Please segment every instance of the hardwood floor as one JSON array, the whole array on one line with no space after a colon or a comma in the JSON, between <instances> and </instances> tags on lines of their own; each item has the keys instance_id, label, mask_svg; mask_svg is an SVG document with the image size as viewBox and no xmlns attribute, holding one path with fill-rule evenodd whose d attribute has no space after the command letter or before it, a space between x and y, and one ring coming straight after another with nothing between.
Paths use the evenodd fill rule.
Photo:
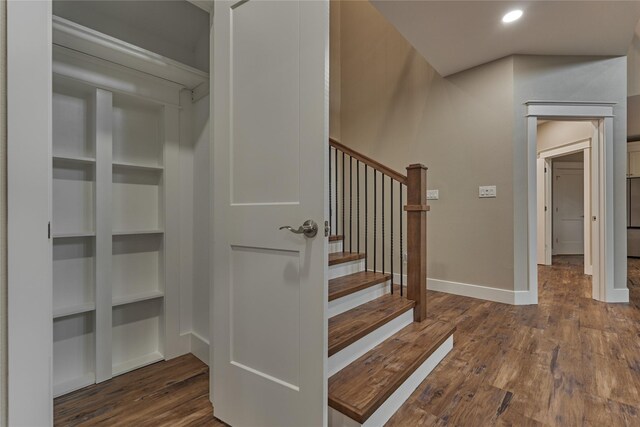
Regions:
<instances>
[{"instance_id":1,"label":"hardwood floor","mask_svg":"<svg viewBox=\"0 0 640 427\"><path fill-rule=\"evenodd\" d=\"M226 425L213 418L212 408L208 395L209 378L208 367L194 356L190 354L169 361L157 363L61 397L54 400L54 426L153 426L192 427L209 426L221 427Z\"/></svg>"},{"instance_id":2,"label":"hardwood floor","mask_svg":"<svg viewBox=\"0 0 640 427\"><path fill-rule=\"evenodd\" d=\"M386 426L636 426L640 425L640 260L629 260L630 304L604 304L591 300L590 278L581 274L581 259L576 257L554 258L554 266L539 268L540 285L539 305L518 307L434 292L428 292L428 313L433 318L457 325L454 349L418 388ZM60 426L118 425L155 426L222 426L214 417L208 399L208 368L190 354L172 361L158 363L98 385L88 387L55 400L55 425Z\"/></svg>"},{"instance_id":3,"label":"hardwood floor","mask_svg":"<svg viewBox=\"0 0 640 427\"><path fill-rule=\"evenodd\" d=\"M554 259L554 266L539 268L539 305L517 307L434 292L428 293L428 312L433 317L457 324L454 349L418 388L386 426L606 426L640 426L640 260L629 260L630 304L604 304L591 300L590 277L582 275L581 257L560 257Z\"/></svg>"}]
</instances>

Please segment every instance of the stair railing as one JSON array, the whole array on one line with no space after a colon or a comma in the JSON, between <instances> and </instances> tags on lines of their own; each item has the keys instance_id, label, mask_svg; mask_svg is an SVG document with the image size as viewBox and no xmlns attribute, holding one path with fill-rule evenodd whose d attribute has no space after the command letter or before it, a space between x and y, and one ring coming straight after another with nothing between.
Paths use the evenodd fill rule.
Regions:
<instances>
[{"instance_id":1,"label":"stair railing","mask_svg":"<svg viewBox=\"0 0 640 427\"><path fill-rule=\"evenodd\" d=\"M343 235L343 251L365 253L365 270L391 275L390 293L394 293L395 274L398 273L400 295L404 296L405 275L404 267L406 254L406 274L407 298L415 301L414 320L419 322L426 319L427 235L427 213L429 209L426 203L427 179L427 168L420 164L413 164L407 167L407 176L403 175L371 158L344 145L330 138L329 151L329 187L330 223L332 234Z\"/></svg>"}]
</instances>

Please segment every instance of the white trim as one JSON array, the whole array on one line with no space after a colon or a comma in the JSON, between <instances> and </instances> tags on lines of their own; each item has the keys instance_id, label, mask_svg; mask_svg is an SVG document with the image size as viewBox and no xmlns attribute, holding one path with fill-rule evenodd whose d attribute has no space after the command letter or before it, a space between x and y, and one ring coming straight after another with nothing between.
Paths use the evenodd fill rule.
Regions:
<instances>
[{"instance_id":1,"label":"white trim","mask_svg":"<svg viewBox=\"0 0 640 427\"><path fill-rule=\"evenodd\" d=\"M139 47L57 16L53 16L53 44L61 46L96 57L182 85L187 88L192 89L209 80L209 74L205 72L186 65Z\"/></svg>"},{"instance_id":2,"label":"white trim","mask_svg":"<svg viewBox=\"0 0 640 427\"><path fill-rule=\"evenodd\" d=\"M520 291L508 290L478 285L455 282L433 279L428 279L428 289L431 290L480 299L501 303L515 305L519 305L534 304L528 291Z\"/></svg>"},{"instance_id":3,"label":"white trim","mask_svg":"<svg viewBox=\"0 0 640 427\"><path fill-rule=\"evenodd\" d=\"M330 356L328 360L328 377L332 376L368 352L405 327L413 323L413 309L407 309L404 313L374 330L345 348Z\"/></svg>"},{"instance_id":4,"label":"white trim","mask_svg":"<svg viewBox=\"0 0 640 427\"><path fill-rule=\"evenodd\" d=\"M329 280L356 273L359 272L364 271L365 267L365 259L359 259L357 260L351 261L332 265L328 267L328 280Z\"/></svg>"},{"instance_id":5,"label":"white trim","mask_svg":"<svg viewBox=\"0 0 640 427\"><path fill-rule=\"evenodd\" d=\"M392 417L413 392L421 383L435 368L453 348L453 334L445 340L443 344L424 361L417 370L413 372L393 394L367 419L365 423L361 424L330 407L329 410L329 427L367 427L382 426Z\"/></svg>"},{"instance_id":6,"label":"white trim","mask_svg":"<svg viewBox=\"0 0 640 427\"><path fill-rule=\"evenodd\" d=\"M588 138L572 142L556 147L545 150L539 151L538 158L544 159L562 156L582 151L591 147L591 142L592 138Z\"/></svg>"},{"instance_id":7,"label":"white trim","mask_svg":"<svg viewBox=\"0 0 640 427\"><path fill-rule=\"evenodd\" d=\"M474 284L463 283L430 278L427 278L427 286L428 290L452 294L472 298L514 305L523 305L536 304L536 301L529 291L519 291L509 290ZM394 272L394 283L400 283L400 275ZM403 274L405 293L407 284L407 276Z\"/></svg>"},{"instance_id":8,"label":"white trim","mask_svg":"<svg viewBox=\"0 0 640 427\"><path fill-rule=\"evenodd\" d=\"M607 298L605 302L610 303L629 303L629 288L614 288L607 292Z\"/></svg>"},{"instance_id":9,"label":"white trim","mask_svg":"<svg viewBox=\"0 0 640 427\"><path fill-rule=\"evenodd\" d=\"M592 216L597 217L592 223L592 247L600 250L592 250L593 282L593 298L602 301L609 301L613 293L624 297L624 293L615 292L614 283L614 264L613 255L614 229L613 218L614 214L613 197L613 108L616 103L559 102L531 101L525 103L527 110L527 197L527 251L521 256L525 257L528 273L527 287L537 304L538 296L537 263L537 217L536 213L537 199L536 165L537 151L537 122L539 118L560 118L564 119L587 118L599 121L597 136L592 139L592 188L594 192L592 200Z\"/></svg>"},{"instance_id":10,"label":"white trim","mask_svg":"<svg viewBox=\"0 0 640 427\"><path fill-rule=\"evenodd\" d=\"M200 335L193 331L182 335L183 336L188 336L190 343L190 352L194 355L200 360L207 365L209 365L209 361L210 347L209 341Z\"/></svg>"},{"instance_id":11,"label":"white trim","mask_svg":"<svg viewBox=\"0 0 640 427\"><path fill-rule=\"evenodd\" d=\"M374 285L353 293L331 301L329 300L327 316L330 318L373 300L382 296L389 292L389 281L385 281L385 282Z\"/></svg>"}]
</instances>

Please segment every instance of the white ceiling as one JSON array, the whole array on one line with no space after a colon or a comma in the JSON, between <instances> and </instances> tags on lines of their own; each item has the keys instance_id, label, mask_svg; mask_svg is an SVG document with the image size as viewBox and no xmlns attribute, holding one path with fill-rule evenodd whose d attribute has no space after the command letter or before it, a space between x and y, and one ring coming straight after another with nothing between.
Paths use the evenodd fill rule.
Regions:
<instances>
[{"instance_id":1,"label":"white ceiling","mask_svg":"<svg viewBox=\"0 0 640 427\"><path fill-rule=\"evenodd\" d=\"M445 76L513 54L560 55L626 55L634 34L634 29L640 17L640 1L434 1L370 0L373 4L426 59L441 75ZM501 17L512 9L522 9L525 13L520 20L510 24L502 24Z\"/></svg>"}]
</instances>

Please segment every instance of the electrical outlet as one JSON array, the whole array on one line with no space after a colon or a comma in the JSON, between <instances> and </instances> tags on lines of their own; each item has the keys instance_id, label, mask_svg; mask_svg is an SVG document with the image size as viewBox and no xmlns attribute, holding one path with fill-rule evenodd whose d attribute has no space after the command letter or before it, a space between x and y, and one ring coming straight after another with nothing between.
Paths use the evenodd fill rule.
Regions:
<instances>
[{"instance_id":1,"label":"electrical outlet","mask_svg":"<svg viewBox=\"0 0 640 427\"><path fill-rule=\"evenodd\" d=\"M439 198L439 190L435 189L436 190L427 190L427 200L438 200Z\"/></svg>"},{"instance_id":2,"label":"electrical outlet","mask_svg":"<svg viewBox=\"0 0 640 427\"><path fill-rule=\"evenodd\" d=\"M497 191L496 186L480 186L479 189L479 197L482 198L496 198L497 196Z\"/></svg>"}]
</instances>

